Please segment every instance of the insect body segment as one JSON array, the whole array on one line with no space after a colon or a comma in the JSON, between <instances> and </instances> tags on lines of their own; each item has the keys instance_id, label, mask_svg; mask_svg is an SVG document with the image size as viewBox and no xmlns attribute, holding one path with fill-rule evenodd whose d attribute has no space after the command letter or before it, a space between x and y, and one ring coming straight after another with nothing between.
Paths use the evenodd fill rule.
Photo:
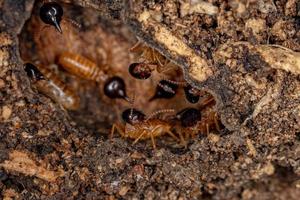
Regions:
<instances>
[{"instance_id":1,"label":"insect body segment","mask_svg":"<svg viewBox=\"0 0 300 200\"><path fill-rule=\"evenodd\" d=\"M112 99L118 98L122 98L128 101L130 101L126 93L126 88L125 83L122 78L118 77L119 76L115 76L110 78L106 81L106 82L104 86L104 94L108 97Z\"/></svg>"},{"instance_id":2,"label":"insect body segment","mask_svg":"<svg viewBox=\"0 0 300 200\"><path fill-rule=\"evenodd\" d=\"M164 73L164 72L168 71L174 67L174 65L170 65L170 61L168 60L162 55L159 52L152 48L142 44L141 42L137 42L130 50L132 52L140 53L140 61L135 63L130 64L129 68L129 72L134 78L139 79L147 79L151 76L153 71L155 70L160 73Z\"/></svg>"},{"instance_id":3,"label":"insect body segment","mask_svg":"<svg viewBox=\"0 0 300 200\"><path fill-rule=\"evenodd\" d=\"M43 75L38 69L36 66L30 63L26 63L24 66L24 69L27 74L28 77L30 77L30 79L38 81L36 80L43 80L45 79Z\"/></svg>"},{"instance_id":4,"label":"insect body segment","mask_svg":"<svg viewBox=\"0 0 300 200\"><path fill-rule=\"evenodd\" d=\"M140 140L143 140L151 138L152 144L154 149L156 148L156 144L154 138L162 135L167 134L174 138L175 140L179 141L179 140L174 134L171 130L172 126L166 121L159 119L145 119L145 115L142 112L135 109L131 110L132 109L127 109L122 113L122 117L125 122L125 125L117 123L113 124L113 126L111 132L111 137L112 137L115 130L115 129L124 137L134 139L136 140L132 143L134 144Z\"/></svg>"},{"instance_id":5,"label":"insect body segment","mask_svg":"<svg viewBox=\"0 0 300 200\"><path fill-rule=\"evenodd\" d=\"M184 127L191 127L196 125L201 119L201 113L198 109L192 108L187 108L185 109L184 109L178 113L176 115L179 120L180 118L181 124Z\"/></svg>"},{"instance_id":6,"label":"insect body segment","mask_svg":"<svg viewBox=\"0 0 300 200\"><path fill-rule=\"evenodd\" d=\"M154 96L148 101L151 101L160 98L169 99L175 96L176 94L177 88L178 90L178 85L177 85L166 80L161 80L158 84L156 88L156 90Z\"/></svg>"},{"instance_id":7,"label":"insect body segment","mask_svg":"<svg viewBox=\"0 0 300 200\"><path fill-rule=\"evenodd\" d=\"M200 98L199 91L194 88L190 85L188 85L184 87L185 96L188 101L193 104L197 103L198 102Z\"/></svg>"},{"instance_id":8,"label":"insect body segment","mask_svg":"<svg viewBox=\"0 0 300 200\"><path fill-rule=\"evenodd\" d=\"M34 65L30 63L25 63L24 68L30 78L32 82L36 87L38 91L45 95L49 97L54 101L60 104L65 108L70 110L74 110L78 109L80 101L79 97L76 94L76 93L65 85L60 78L50 71L44 68L39 68L39 69Z\"/></svg>"},{"instance_id":9,"label":"insect body segment","mask_svg":"<svg viewBox=\"0 0 300 200\"><path fill-rule=\"evenodd\" d=\"M150 78L151 74L154 69L153 69L152 65L147 64L143 63L134 63L130 64L129 68L129 72L134 78L139 79L146 79Z\"/></svg>"},{"instance_id":10,"label":"insect body segment","mask_svg":"<svg viewBox=\"0 0 300 200\"><path fill-rule=\"evenodd\" d=\"M88 59L80 55L68 52L63 52L59 57L58 62L65 70L74 75L80 77L84 79L96 81L103 81L107 79L108 77L107 73L96 65L97 64Z\"/></svg>"},{"instance_id":11,"label":"insect body segment","mask_svg":"<svg viewBox=\"0 0 300 200\"><path fill-rule=\"evenodd\" d=\"M125 110L122 114L122 119L127 123L128 123L132 125L142 121L145 120L145 114L138 110L133 108Z\"/></svg>"},{"instance_id":12,"label":"insect body segment","mask_svg":"<svg viewBox=\"0 0 300 200\"><path fill-rule=\"evenodd\" d=\"M208 113L205 114L205 116L202 115L200 110L193 108L186 108L176 114L177 119L179 119L181 126L179 133L184 134L186 141L191 135L193 139L196 134L201 133L207 134L211 131L209 130L216 129L220 133L220 129L219 118L216 112L212 111Z\"/></svg>"},{"instance_id":13,"label":"insect body segment","mask_svg":"<svg viewBox=\"0 0 300 200\"><path fill-rule=\"evenodd\" d=\"M45 23L54 26L58 32L62 33L62 30L60 26L60 23L62 19L63 13L63 9L58 3L54 2L49 2L43 4L40 9L40 19Z\"/></svg>"}]
</instances>

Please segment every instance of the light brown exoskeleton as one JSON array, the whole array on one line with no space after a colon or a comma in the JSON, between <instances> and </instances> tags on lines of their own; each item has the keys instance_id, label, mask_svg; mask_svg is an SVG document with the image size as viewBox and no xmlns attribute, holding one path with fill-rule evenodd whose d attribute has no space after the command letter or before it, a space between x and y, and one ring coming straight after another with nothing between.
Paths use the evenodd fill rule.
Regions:
<instances>
[{"instance_id":1,"label":"light brown exoskeleton","mask_svg":"<svg viewBox=\"0 0 300 200\"><path fill-rule=\"evenodd\" d=\"M49 97L54 101L61 105L65 108L69 110L77 110L80 104L80 99L79 97L72 89L68 88L66 84L57 76L49 70L45 68L38 68L34 65L30 63L25 63L24 68L28 76L30 77L31 81L36 87L39 92Z\"/></svg>"},{"instance_id":2,"label":"light brown exoskeleton","mask_svg":"<svg viewBox=\"0 0 300 200\"><path fill-rule=\"evenodd\" d=\"M147 79L151 77L153 71L155 71L155 70L159 73L164 73L174 68L176 66L173 64L156 50L152 48L142 44L143 43L139 42L133 46L130 50L132 52L139 53L140 55L140 62L135 62L129 65L129 72L134 78L139 79Z\"/></svg>"},{"instance_id":3,"label":"light brown exoskeleton","mask_svg":"<svg viewBox=\"0 0 300 200\"><path fill-rule=\"evenodd\" d=\"M113 124L110 137L112 137L116 128L119 133L120 133L122 137L134 139L133 145L134 144L141 140L151 139L153 148L156 149L155 137L161 136L167 134L174 138L175 140L180 141L174 134L171 130L172 126L166 121L161 119L151 118L159 113L170 112L174 110L161 110L156 112L151 115L145 120L145 114L138 110L132 108L130 109L126 109L122 114L122 119L125 121L125 125L118 123Z\"/></svg>"},{"instance_id":4,"label":"light brown exoskeleton","mask_svg":"<svg viewBox=\"0 0 300 200\"><path fill-rule=\"evenodd\" d=\"M58 60L58 64L68 72L78 77L80 77L87 80L90 80L99 82L106 81L109 77L108 73L102 68L98 67L96 63L78 54L73 53L69 52L64 52L59 56Z\"/></svg>"}]
</instances>

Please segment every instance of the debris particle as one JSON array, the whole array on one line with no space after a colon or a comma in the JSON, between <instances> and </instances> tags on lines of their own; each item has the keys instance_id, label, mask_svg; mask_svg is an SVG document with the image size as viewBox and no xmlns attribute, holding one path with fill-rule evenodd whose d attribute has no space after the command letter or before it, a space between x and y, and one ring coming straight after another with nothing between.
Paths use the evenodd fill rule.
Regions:
<instances>
[{"instance_id":1,"label":"debris particle","mask_svg":"<svg viewBox=\"0 0 300 200\"><path fill-rule=\"evenodd\" d=\"M247 146L249 150L248 155L250 155L254 157L257 155L257 152L253 144L252 140L251 140L247 138L246 140Z\"/></svg>"},{"instance_id":2,"label":"debris particle","mask_svg":"<svg viewBox=\"0 0 300 200\"><path fill-rule=\"evenodd\" d=\"M38 166L35 161L30 158L26 153L15 150L9 154L9 160L5 160L4 162L0 164L0 167L3 167L6 171L11 172L16 172L21 173L27 176L35 176L48 182L52 182L56 181L57 178L63 175L62 173L58 172L51 171L47 169L42 166Z\"/></svg>"},{"instance_id":3,"label":"debris particle","mask_svg":"<svg viewBox=\"0 0 300 200\"><path fill-rule=\"evenodd\" d=\"M120 190L119 191L119 195L121 196L125 196L129 190L131 188L128 186L122 186Z\"/></svg>"},{"instance_id":4,"label":"debris particle","mask_svg":"<svg viewBox=\"0 0 300 200\"><path fill-rule=\"evenodd\" d=\"M3 106L2 109L2 117L4 120L8 120L10 117L12 113L12 111L11 106L5 105L7 106Z\"/></svg>"},{"instance_id":5,"label":"debris particle","mask_svg":"<svg viewBox=\"0 0 300 200\"><path fill-rule=\"evenodd\" d=\"M215 6L211 3L203 1L200 1L196 3L186 2L182 2L180 8L180 13L182 17L183 17L189 14L200 13L198 14L216 15L218 12L218 7Z\"/></svg>"}]
</instances>

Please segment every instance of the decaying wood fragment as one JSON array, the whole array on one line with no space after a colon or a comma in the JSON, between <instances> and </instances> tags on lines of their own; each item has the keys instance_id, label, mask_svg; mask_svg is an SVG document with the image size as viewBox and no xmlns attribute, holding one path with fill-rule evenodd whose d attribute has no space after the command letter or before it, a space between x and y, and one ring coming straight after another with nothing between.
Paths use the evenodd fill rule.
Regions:
<instances>
[{"instance_id":1,"label":"decaying wood fragment","mask_svg":"<svg viewBox=\"0 0 300 200\"><path fill-rule=\"evenodd\" d=\"M247 42L237 42L233 43L228 43L221 46L217 52L215 52L215 59L222 62L225 62L230 56L232 48L240 46L246 46L249 50L250 51L254 53L259 53L263 60L268 63L271 68L283 70L298 75L300 74L300 52L296 52L281 46L277 45L253 45Z\"/></svg>"},{"instance_id":2,"label":"decaying wood fragment","mask_svg":"<svg viewBox=\"0 0 300 200\"><path fill-rule=\"evenodd\" d=\"M212 67L207 63L205 59L196 54L194 50L192 49L165 27L160 23L154 20L151 16L150 12L146 11L142 12L138 19L144 27L146 29L152 29L154 35L153 39L155 40L169 50L171 55L178 58L181 58L187 61L186 65L189 66L189 75L195 79L201 82L205 81L209 77L213 74Z\"/></svg>"},{"instance_id":3,"label":"decaying wood fragment","mask_svg":"<svg viewBox=\"0 0 300 200\"><path fill-rule=\"evenodd\" d=\"M185 2L181 2L180 11L181 16L183 17L189 14L199 13L200 14L216 15L218 12L218 7L214 6L212 3L208 2L207 2L200 0L201 1L193 2L189 1Z\"/></svg>"},{"instance_id":4,"label":"decaying wood fragment","mask_svg":"<svg viewBox=\"0 0 300 200\"><path fill-rule=\"evenodd\" d=\"M6 171L11 172L17 172L25 175L26 176L35 176L48 182L55 182L57 178L62 176L64 175L60 172L52 171L48 169L47 169L43 166L41 166L41 162L37 163L37 162L30 158L28 154L20 151L14 150L9 154L9 160L7 160L0 164L0 167L3 167Z\"/></svg>"}]
</instances>

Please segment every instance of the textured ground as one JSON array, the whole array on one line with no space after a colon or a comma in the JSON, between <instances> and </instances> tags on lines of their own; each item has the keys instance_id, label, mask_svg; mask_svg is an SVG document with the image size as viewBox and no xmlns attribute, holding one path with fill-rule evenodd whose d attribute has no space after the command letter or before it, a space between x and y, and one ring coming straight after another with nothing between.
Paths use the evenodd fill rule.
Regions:
<instances>
[{"instance_id":1,"label":"textured ground","mask_svg":"<svg viewBox=\"0 0 300 200\"><path fill-rule=\"evenodd\" d=\"M296 0L264 1L229 1L213 0L206 4L201 1L137 1L108 3L86 0L64 1L71 4L65 5L66 15L82 24L82 30L78 33L69 31L70 36L61 40L50 30L43 34L42 40L35 41L32 34L37 30L36 23L37 8L31 0L16 2L12 0L0 2L0 196L5 199L188 199L296 199L300 194L300 134L300 29L300 5ZM127 85L134 86L141 97L136 104L148 114L156 109L172 105L176 110L187 105L180 93L171 101L163 101L148 105L146 100L153 89L152 81L148 85L148 89L138 89L139 84L125 76L128 64L136 59L128 50L135 42L135 35L183 68L186 80L197 88L211 92L217 101L217 110L226 128L223 132L199 136L190 142L187 149L180 148L166 139L158 139L158 149L153 151L149 142L142 142L132 146L131 141L116 137L112 142L107 139L110 123L116 120L115 111L130 106L121 101L109 102L99 91L98 85L61 73L61 77L78 92L82 100L79 111L71 112L66 111L45 96L37 92L23 71L22 60L38 60L47 66L55 61L55 56L67 48L94 59L101 64L110 50L114 56L111 63L116 73L125 77ZM80 9L73 4L84 6ZM112 109L106 105L116 105Z\"/></svg>"}]
</instances>

